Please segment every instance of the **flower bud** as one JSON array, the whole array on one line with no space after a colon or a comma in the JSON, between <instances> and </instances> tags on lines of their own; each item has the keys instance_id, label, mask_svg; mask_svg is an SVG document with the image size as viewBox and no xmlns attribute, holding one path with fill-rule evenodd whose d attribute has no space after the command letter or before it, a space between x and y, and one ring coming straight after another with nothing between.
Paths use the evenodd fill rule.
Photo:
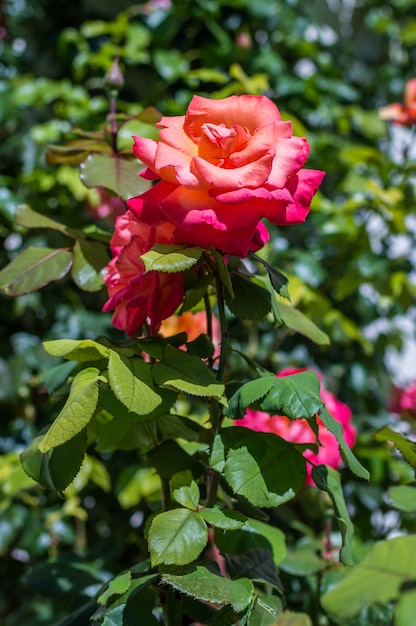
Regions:
<instances>
[{"instance_id":1,"label":"flower bud","mask_svg":"<svg viewBox=\"0 0 416 626\"><path fill-rule=\"evenodd\" d=\"M118 91L123 87L124 83L124 79L119 66L119 61L118 57L114 59L112 64L108 70L105 76L104 81L105 86Z\"/></svg>"}]
</instances>

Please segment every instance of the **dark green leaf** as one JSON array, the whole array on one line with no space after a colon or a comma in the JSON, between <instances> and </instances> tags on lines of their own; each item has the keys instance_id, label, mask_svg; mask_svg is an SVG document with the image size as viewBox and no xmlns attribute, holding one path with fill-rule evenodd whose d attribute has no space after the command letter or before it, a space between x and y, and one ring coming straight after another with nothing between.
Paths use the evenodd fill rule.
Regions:
<instances>
[{"instance_id":1,"label":"dark green leaf","mask_svg":"<svg viewBox=\"0 0 416 626\"><path fill-rule=\"evenodd\" d=\"M226 302L228 307L233 314L242 319L255 320L260 321L267 317L271 309L271 297L268 291L251 280L232 271L231 278L234 296L234 298L226 297Z\"/></svg>"},{"instance_id":2,"label":"dark green leaf","mask_svg":"<svg viewBox=\"0 0 416 626\"><path fill-rule=\"evenodd\" d=\"M263 265L267 270L269 276L270 282L274 290L280 295L290 301L290 296L288 290L288 281L287 277L275 268L270 265L262 258L255 254L250 254L250 256Z\"/></svg>"},{"instance_id":3,"label":"dark green leaf","mask_svg":"<svg viewBox=\"0 0 416 626\"><path fill-rule=\"evenodd\" d=\"M74 230L61 223L54 220L42 214L35 212L27 205L16 205L15 214L15 220L17 224L25 228L31 229L38 228L46 228L60 232L70 237L76 238L82 236L82 232L80 231Z\"/></svg>"},{"instance_id":4,"label":"dark green leaf","mask_svg":"<svg viewBox=\"0 0 416 626\"><path fill-rule=\"evenodd\" d=\"M87 439L85 431L82 431L74 437L62 445L54 449L48 454L42 454L38 447L44 436L40 435L34 439L30 445L20 456L23 469L28 475L47 489L52 489L59 494L71 483L77 474L82 464L87 446Z\"/></svg>"},{"instance_id":5,"label":"dark green leaf","mask_svg":"<svg viewBox=\"0 0 416 626\"><path fill-rule=\"evenodd\" d=\"M58 280L64 277L70 269L72 261L72 253L65 249L59 249L28 247L0 271L0 288L4 290L7 295L12 296L17 296L22 295L36 291L50 282Z\"/></svg>"},{"instance_id":6,"label":"dark green leaf","mask_svg":"<svg viewBox=\"0 0 416 626\"><path fill-rule=\"evenodd\" d=\"M271 585L277 590L282 591L282 586L279 579L274 561L270 550L263 548L253 548L238 555L227 555L226 558L228 572L233 579L240 578L248 578L255 581Z\"/></svg>"},{"instance_id":7,"label":"dark green leaf","mask_svg":"<svg viewBox=\"0 0 416 626\"><path fill-rule=\"evenodd\" d=\"M162 361L155 364L153 371L156 384L187 393L191 395L213 397L221 400L224 392L224 385L218 383L214 374L205 363L202 362L200 358L194 355L190 355L182 351L168 346L164 346L162 354Z\"/></svg>"},{"instance_id":8,"label":"dark green leaf","mask_svg":"<svg viewBox=\"0 0 416 626\"><path fill-rule=\"evenodd\" d=\"M352 544L354 528L349 515L342 491L341 481L339 473L331 467L323 465L319 465L312 468L312 476L317 486L328 493L332 501L342 537L342 547L340 553L340 561L346 565L353 565L352 550Z\"/></svg>"},{"instance_id":9,"label":"dark green leaf","mask_svg":"<svg viewBox=\"0 0 416 626\"><path fill-rule=\"evenodd\" d=\"M204 470L203 466L186 452L175 442L171 440L167 440L150 450L147 456L150 463L163 478L170 478L175 473L187 470L190 470L195 478L201 476Z\"/></svg>"},{"instance_id":10,"label":"dark green leaf","mask_svg":"<svg viewBox=\"0 0 416 626\"><path fill-rule=\"evenodd\" d=\"M319 411L319 415L324 425L335 437L339 445L342 457L351 470L359 477L364 479L369 480L370 476L369 472L361 464L347 445L343 433L342 425L332 417L328 410L325 407Z\"/></svg>"},{"instance_id":11,"label":"dark green leaf","mask_svg":"<svg viewBox=\"0 0 416 626\"><path fill-rule=\"evenodd\" d=\"M275 376L266 376L248 382L239 387L235 393L230 398L226 412L229 417L234 418L240 418L244 416L248 407L268 393L275 383Z\"/></svg>"}]
</instances>

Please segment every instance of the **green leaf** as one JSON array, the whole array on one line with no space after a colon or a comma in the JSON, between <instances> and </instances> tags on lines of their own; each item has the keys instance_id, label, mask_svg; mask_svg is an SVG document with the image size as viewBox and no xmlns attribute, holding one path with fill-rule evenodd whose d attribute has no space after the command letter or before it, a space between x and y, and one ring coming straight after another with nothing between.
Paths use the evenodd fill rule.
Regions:
<instances>
[{"instance_id":1,"label":"green leaf","mask_svg":"<svg viewBox=\"0 0 416 626\"><path fill-rule=\"evenodd\" d=\"M180 438L190 441L200 441L200 435L205 429L198 423L184 416L169 414L171 415L162 416L158 418L158 427L164 437L173 439Z\"/></svg>"},{"instance_id":2,"label":"green leaf","mask_svg":"<svg viewBox=\"0 0 416 626\"><path fill-rule=\"evenodd\" d=\"M410 513L416 513L416 487L413 485L400 485L391 487L388 491L388 495L391 500L394 507L402 511Z\"/></svg>"},{"instance_id":3,"label":"green leaf","mask_svg":"<svg viewBox=\"0 0 416 626\"><path fill-rule=\"evenodd\" d=\"M16 224L28 229L41 228L46 228L60 232L70 237L76 238L82 236L82 232L77 230L72 229L42 214L33 211L28 205L22 204L15 207L15 218Z\"/></svg>"},{"instance_id":4,"label":"green leaf","mask_svg":"<svg viewBox=\"0 0 416 626\"><path fill-rule=\"evenodd\" d=\"M234 298L226 297L226 302L229 309L233 314L242 319L261 321L268 315L272 308L270 293L265 289L256 283L242 275L232 271L231 278L234 296Z\"/></svg>"},{"instance_id":5,"label":"green leaf","mask_svg":"<svg viewBox=\"0 0 416 626\"><path fill-rule=\"evenodd\" d=\"M284 560L280 565L280 569L295 576L308 576L323 571L327 566L327 561L320 558L312 548L306 546L306 547L301 546L301 547L290 551Z\"/></svg>"},{"instance_id":6,"label":"green leaf","mask_svg":"<svg viewBox=\"0 0 416 626\"><path fill-rule=\"evenodd\" d=\"M234 293L230 275L226 262L224 255L217 250L210 250L210 254L215 260L216 264L216 268L221 282L224 287L225 291L228 295L230 299L234 299Z\"/></svg>"},{"instance_id":7,"label":"green leaf","mask_svg":"<svg viewBox=\"0 0 416 626\"><path fill-rule=\"evenodd\" d=\"M230 427L223 430L215 439L211 459L211 465L215 470L223 473L228 483L235 493L244 496L248 501L256 506L265 507L275 507L293 498L303 485L306 476L305 461L301 454L289 443L274 434L255 432L242 427Z\"/></svg>"},{"instance_id":8,"label":"green leaf","mask_svg":"<svg viewBox=\"0 0 416 626\"><path fill-rule=\"evenodd\" d=\"M98 400L98 381L106 382L105 378L101 376L98 369L91 367L79 372L75 377L72 383L68 399L57 417L48 430L39 446L40 452L44 453L63 444L71 439L83 430L94 414Z\"/></svg>"},{"instance_id":9,"label":"green leaf","mask_svg":"<svg viewBox=\"0 0 416 626\"><path fill-rule=\"evenodd\" d=\"M286 541L284 533L278 528L260 521L261 520L250 519L245 526L244 529L250 532L259 534L266 538L270 545L275 564L278 565L286 558Z\"/></svg>"},{"instance_id":10,"label":"green leaf","mask_svg":"<svg viewBox=\"0 0 416 626\"><path fill-rule=\"evenodd\" d=\"M195 565L183 568L165 568L162 574L162 581L180 592L206 602L218 605L226 604L230 604L236 613L241 612L249 605L252 600L254 589L251 581L243 578L236 580L227 579L214 572L205 565Z\"/></svg>"},{"instance_id":11,"label":"green leaf","mask_svg":"<svg viewBox=\"0 0 416 626\"><path fill-rule=\"evenodd\" d=\"M149 365L138 359L129 360L120 355L116 351L111 351L108 366L108 371L109 383L117 398L131 411L140 415L145 415L150 413L154 410L162 403L162 397L155 392Z\"/></svg>"},{"instance_id":12,"label":"green leaf","mask_svg":"<svg viewBox=\"0 0 416 626\"><path fill-rule=\"evenodd\" d=\"M290 301L290 297L288 289L288 281L287 277L275 268L271 266L262 258L255 254L251 253L250 256L263 265L267 270L271 285L276 292L276 293Z\"/></svg>"},{"instance_id":13,"label":"green leaf","mask_svg":"<svg viewBox=\"0 0 416 626\"><path fill-rule=\"evenodd\" d=\"M110 598L121 595L128 591L131 583L131 571L125 571L114 578L109 582L107 587L105 591L97 598L98 603L103 605L107 604Z\"/></svg>"},{"instance_id":14,"label":"green leaf","mask_svg":"<svg viewBox=\"0 0 416 626\"><path fill-rule=\"evenodd\" d=\"M184 565L190 563L198 557L208 542L208 533L206 523L198 513L185 509L174 509L161 513L153 518L148 535L148 544L152 566L164 563L165 564Z\"/></svg>"},{"instance_id":15,"label":"green leaf","mask_svg":"<svg viewBox=\"0 0 416 626\"><path fill-rule=\"evenodd\" d=\"M94 154L90 154L87 158L80 166L80 177L84 185L89 188L101 186L111 190L125 200L138 195L146 191L152 186L152 182L139 177L139 173L143 168L141 163L136 160L127 160L115 155Z\"/></svg>"},{"instance_id":16,"label":"green leaf","mask_svg":"<svg viewBox=\"0 0 416 626\"><path fill-rule=\"evenodd\" d=\"M42 454L39 449L39 445L43 439L45 435L40 435L35 438L27 449L22 453L20 458L24 471L32 478L46 488L54 490L59 494L71 483L77 474L83 462L87 445L87 439L85 431L82 431L74 437L62 445L52 450L50 454Z\"/></svg>"},{"instance_id":17,"label":"green leaf","mask_svg":"<svg viewBox=\"0 0 416 626\"><path fill-rule=\"evenodd\" d=\"M289 611L284 611L277 619L272 626L313 626L310 618L307 614L303 613L296 613Z\"/></svg>"},{"instance_id":18,"label":"green leaf","mask_svg":"<svg viewBox=\"0 0 416 626\"><path fill-rule=\"evenodd\" d=\"M84 589L101 581L102 572L96 567L92 567L84 564L57 558L58 559L51 559L33 567L23 578L24 582L31 590L44 596L55 598L63 598L69 594L82 593Z\"/></svg>"},{"instance_id":19,"label":"green leaf","mask_svg":"<svg viewBox=\"0 0 416 626\"><path fill-rule=\"evenodd\" d=\"M248 619L247 626L274 626L276 622L276 619L282 609L282 601L278 597L270 595L260 594L256 596L254 604L250 611Z\"/></svg>"},{"instance_id":20,"label":"green leaf","mask_svg":"<svg viewBox=\"0 0 416 626\"><path fill-rule=\"evenodd\" d=\"M28 247L0 271L0 289L4 289L5 293L10 296L17 296L26 294L37 290L49 283L63 278L69 270L72 262L72 253L65 249L54 249L48 248Z\"/></svg>"},{"instance_id":21,"label":"green leaf","mask_svg":"<svg viewBox=\"0 0 416 626\"><path fill-rule=\"evenodd\" d=\"M357 476L364 479L369 480L370 475L367 469L363 467L348 446L344 438L342 426L338 421L334 419L325 406L324 408L319 411L319 415L324 425L335 437L339 445L343 460L354 473Z\"/></svg>"},{"instance_id":22,"label":"green leaf","mask_svg":"<svg viewBox=\"0 0 416 626\"><path fill-rule=\"evenodd\" d=\"M108 388L101 391L100 396L100 405L108 412L119 419L125 420L129 422L134 422L139 423L152 420L166 413L169 413L169 411L176 398L176 393L166 389L159 388L155 389L152 387L159 397L160 398L160 402L155 409L144 415L138 413L130 410L117 398L111 388Z\"/></svg>"},{"instance_id":23,"label":"green leaf","mask_svg":"<svg viewBox=\"0 0 416 626\"><path fill-rule=\"evenodd\" d=\"M361 609L374 603L386 603L399 598L402 586L406 584L412 585L416 584L416 561L414 557L416 550L416 536L400 536L379 543L372 547L362 561L354 566L339 583L322 596L321 601L325 610L332 615L345 619L349 619L358 613Z\"/></svg>"},{"instance_id":24,"label":"green leaf","mask_svg":"<svg viewBox=\"0 0 416 626\"><path fill-rule=\"evenodd\" d=\"M98 242L77 241L74 247L74 255L71 273L75 283L83 290L91 292L99 291L104 286L103 269L109 260L105 246Z\"/></svg>"},{"instance_id":25,"label":"green leaf","mask_svg":"<svg viewBox=\"0 0 416 626\"><path fill-rule=\"evenodd\" d=\"M319 465L312 468L312 476L317 486L324 491L328 493L332 501L340 530L342 538L342 547L340 553L340 561L346 565L353 565L352 550L352 543L354 530L343 495L339 472L328 466L323 465Z\"/></svg>"},{"instance_id":26,"label":"green leaf","mask_svg":"<svg viewBox=\"0 0 416 626\"><path fill-rule=\"evenodd\" d=\"M377 441L392 441L408 463L413 467L416 467L416 443L408 439L403 435L395 431L388 426L383 426L383 428L376 432L374 436Z\"/></svg>"},{"instance_id":27,"label":"green leaf","mask_svg":"<svg viewBox=\"0 0 416 626\"><path fill-rule=\"evenodd\" d=\"M197 263L205 249L197 247L189 247L181 245L163 244L156 244L153 248L141 256L143 262L147 271L174 272L181 272L192 267Z\"/></svg>"},{"instance_id":28,"label":"green leaf","mask_svg":"<svg viewBox=\"0 0 416 626\"><path fill-rule=\"evenodd\" d=\"M202 475L204 471L203 465L190 455L180 446L175 441L168 439L152 449L148 452L147 457L150 464L162 477L170 479L174 473L190 470L194 477L198 477Z\"/></svg>"},{"instance_id":29,"label":"green leaf","mask_svg":"<svg viewBox=\"0 0 416 626\"><path fill-rule=\"evenodd\" d=\"M280 317L285 325L292 330L305 336L318 345L329 345L330 341L329 337L314 324L313 322L297 309L277 299L276 304Z\"/></svg>"},{"instance_id":30,"label":"green leaf","mask_svg":"<svg viewBox=\"0 0 416 626\"><path fill-rule=\"evenodd\" d=\"M290 375L274 378L273 386L267 394L258 404L261 410L267 412L272 415L283 415L292 419L301 418L312 418L324 405L320 395L320 383L316 374L311 371L306 371Z\"/></svg>"},{"instance_id":31,"label":"green leaf","mask_svg":"<svg viewBox=\"0 0 416 626\"><path fill-rule=\"evenodd\" d=\"M416 597L416 591L407 591L401 594L398 600L397 606L395 608L395 620L394 622L395 626L411 626L414 622L415 617Z\"/></svg>"},{"instance_id":32,"label":"green leaf","mask_svg":"<svg viewBox=\"0 0 416 626\"><path fill-rule=\"evenodd\" d=\"M164 346L163 351L162 361L155 364L153 369L154 379L156 384L164 387L172 388L178 391L182 391L191 395L213 397L221 400L224 393L224 385L218 383L214 374L197 356L188 354L180 350L168 346Z\"/></svg>"},{"instance_id":33,"label":"green leaf","mask_svg":"<svg viewBox=\"0 0 416 626\"><path fill-rule=\"evenodd\" d=\"M81 340L63 339L61 340L54 340L43 342L43 346L47 353L55 357L59 357L80 362L86 362L96 360L107 359L110 355L110 350L105 346L95 341L88 339Z\"/></svg>"},{"instance_id":34,"label":"green leaf","mask_svg":"<svg viewBox=\"0 0 416 626\"><path fill-rule=\"evenodd\" d=\"M200 492L197 484L193 479L192 473L188 470L187 470L173 474L171 481L172 492L172 496L175 501L182 506L191 510L197 510L199 504Z\"/></svg>"},{"instance_id":35,"label":"green leaf","mask_svg":"<svg viewBox=\"0 0 416 626\"><path fill-rule=\"evenodd\" d=\"M230 399L228 404L227 415L232 418L239 418L244 417L247 408L252 404L267 394L274 385L276 377L274 376L265 376L244 384L236 391Z\"/></svg>"},{"instance_id":36,"label":"green leaf","mask_svg":"<svg viewBox=\"0 0 416 626\"><path fill-rule=\"evenodd\" d=\"M213 508L200 509L200 514L207 523L214 527L226 530L234 530L242 528L247 521L246 517L237 511L227 510L223 510L215 507Z\"/></svg>"}]
</instances>

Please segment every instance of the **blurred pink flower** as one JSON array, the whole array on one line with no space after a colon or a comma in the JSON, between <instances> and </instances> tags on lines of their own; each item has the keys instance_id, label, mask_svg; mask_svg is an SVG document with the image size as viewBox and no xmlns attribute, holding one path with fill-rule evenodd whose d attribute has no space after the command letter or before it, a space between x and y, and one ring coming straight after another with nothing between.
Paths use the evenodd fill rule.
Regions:
<instances>
[{"instance_id":1,"label":"blurred pink flower","mask_svg":"<svg viewBox=\"0 0 416 626\"><path fill-rule=\"evenodd\" d=\"M153 271L146 272L144 264L140 257L157 243L171 243L174 227L166 222L156 227L149 227L141 222L128 210L124 215L117 218L115 231L111 243L113 257L107 267L107 273L104 279L110 296L103 308L104 312L114 310L113 321L115 327L132 335L136 334L144 323L149 321L151 335L157 335L162 320L170 316L183 300L183 276L182 272L172 273L165 273Z\"/></svg>"},{"instance_id":2,"label":"blurred pink flower","mask_svg":"<svg viewBox=\"0 0 416 626\"><path fill-rule=\"evenodd\" d=\"M399 387L393 387L389 401L388 406L391 411L400 415L405 418L416 419L416 380L403 388Z\"/></svg>"},{"instance_id":3,"label":"blurred pink flower","mask_svg":"<svg viewBox=\"0 0 416 626\"><path fill-rule=\"evenodd\" d=\"M112 195L103 187L95 187L98 194L98 200L99 201L87 204L87 209L92 218L104 221L113 226L115 223L118 216L123 215L126 211L126 203L118 196Z\"/></svg>"},{"instance_id":4,"label":"blurred pink flower","mask_svg":"<svg viewBox=\"0 0 416 626\"><path fill-rule=\"evenodd\" d=\"M306 419L291 419L285 416L271 416L267 413L248 409L244 418L237 420L234 424L247 427L257 431L275 433L287 441L299 444L316 443L315 434ZM325 464L337 469L343 462L335 436L327 430L320 418L317 416L319 447L317 454L310 450L305 450L302 455L314 465ZM352 422L352 416L350 408L339 400L324 387L321 377L320 375L321 384L320 395L329 413L342 425L344 437L347 443L351 448L355 443L357 434ZM306 370L304 369L285 369L278 373L278 377L295 374ZM311 476L311 465L307 463L307 482L313 486L314 482Z\"/></svg>"},{"instance_id":5,"label":"blurred pink flower","mask_svg":"<svg viewBox=\"0 0 416 626\"><path fill-rule=\"evenodd\" d=\"M408 126L416 123L416 78L413 78L406 83L404 94L404 103L393 103L379 110L380 117L385 120L390 121L401 125Z\"/></svg>"}]
</instances>

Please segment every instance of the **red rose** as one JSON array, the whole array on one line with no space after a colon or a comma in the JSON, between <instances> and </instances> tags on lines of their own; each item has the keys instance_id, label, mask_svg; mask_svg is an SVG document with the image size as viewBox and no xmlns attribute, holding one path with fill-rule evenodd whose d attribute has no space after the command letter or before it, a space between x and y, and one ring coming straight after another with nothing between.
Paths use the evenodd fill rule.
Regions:
<instances>
[{"instance_id":1,"label":"red rose","mask_svg":"<svg viewBox=\"0 0 416 626\"><path fill-rule=\"evenodd\" d=\"M285 416L271 416L267 413L248 409L244 418L236 421L237 425L244 426L260 432L273 432L287 441L300 444L309 443L316 443L315 435L306 419L291 419ZM318 430L318 438L321 445L317 453L307 449L303 453L304 457L314 464L325 464L337 469L342 463L342 459L337 441L333 434L328 431L318 416L317 418ZM343 426L343 433L347 444L352 447L356 440L356 430L352 423L352 414L348 406L336 399L334 395L326 389L321 380L321 388L320 392L321 398L330 414ZM280 372L277 376L286 376L306 370L303 369L287 369ZM314 484L311 474L311 465L307 463L307 480L308 484Z\"/></svg>"},{"instance_id":2,"label":"red rose","mask_svg":"<svg viewBox=\"0 0 416 626\"><path fill-rule=\"evenodd\" d=\"M165 117L160 121L160 140L135 137L133 152L147 167L142 176L162 180L142 195L127 202L130 209L146 223L155 224L168 220L176 226L175 237L183 242L208 248L212 246L230 254L245 256L253 249L253 236L261 219L266 218L278 225L296 224L304 221L310 209L310 203L325 174L321 171L302 169L310 152L307 139L292 136L291 122L282 121L279 110L273 102L264 96L250 96L244 95L215 100L194 96L185 116Z\"/></svg>"},{"instance_id":3,"label":"red rose","mask_svg":"<svg viewBox=\"0 0 416 626\"><path fill-rule=\"evenodd\" d=\"M156 336L162 320L170 316L183 301L183 273L163 273L152 271L146 272L144 264L140 257L156 243L171 243L174 228L169 222L153 228L140 222L129 210L124 215L117 218L115 232L111 241L113 258L108 265L105 280L110 298L103 307L104 311L114 310L113 319L114 326L130 335L136 334L144 323L149 320L151 333Z\"/></svg>"}]
</instances>

